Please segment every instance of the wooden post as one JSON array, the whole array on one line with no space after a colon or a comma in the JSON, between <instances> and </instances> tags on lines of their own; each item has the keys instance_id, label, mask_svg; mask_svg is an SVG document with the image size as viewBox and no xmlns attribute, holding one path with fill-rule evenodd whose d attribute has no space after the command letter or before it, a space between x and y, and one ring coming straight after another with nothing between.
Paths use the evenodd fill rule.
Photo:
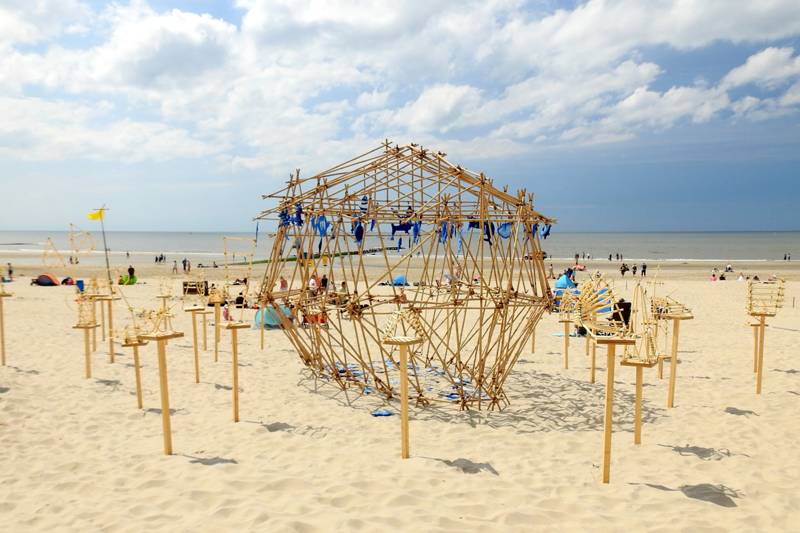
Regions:
<instances>
[{"instance_id":1,"label":"wooden post","mask_svg":"<svg viewBox=\"0 0 800 533\"><path fill-rule=\"evenodd\" d=\"M410 457L409 430L409 422L408 418L409 414L408 401L408 374L407 370L408 360L408 347L405 345L400 345L400 368L401 390L401 458L406 459Z\"/></svg>"},{"instance_id":2,"label":"wooden post","mask_svg":"<svg viewBox=\"0 0 800 533\"><path fill-rule=\"evenodd\" d=\"M643 372L643 367L638 365L635 369L636 374L635 397L635 414L634 437L634 444L638 445L641 444L641 424L642 404Z\"/></svg>"},{"instance_id":3,"label":"wooden post","mask_svg":"<svg viewBox=\"0 0 800 533\"><path fill-rule=\"evenodd\" d=\"M220 338L221 303L215 303L214 306L214 361L217 362L218 360L218 353Z\"/></svg>"},{"instance_id":4,"label":"wooden post","mask_svg":"<svg viewBox=\"0 0 800 533\"><path fill-rule=\"evenodd\" d=\"M569 368L569 350L570 332L570 328L571 320L560 320L559 322L564 324L564 343L563 352L564 368L567 369Z\"/></svg>"},{"instance_id":5,"label":"wooden post","mask_svg":"<svg viewBox=\"0 0 800 533\"><path fill-rule=\"evenodd\" d=\"M233 422L239 422L239 397L238 374L238 330L240 329L249 328L248 324L244 322L228 322L225 327L231 331L232 351L232 375L233 407Z\"/></svg>"},{"instance_id":6,"label":"wooden post","mask_svg":"<svg viewBox=\"0 0 800 533\"><path fill-rule=\"evenodd\" d=\"M264 331L265 321L265 307L262 305L260 308L260 315L261 319L260 328L260 350L264 351L264 345L265 335Z\"/></svg>"},{"instance_id":7,"label":"wooden post","mask_svg":"<svg viewBox=\"0 0 800 533\"><path fill-rule=\"evenodd\" d=\"M592 342L591 351L591 364L590 379L590 383L594 384L596 380L596 350L597 344L596 340Z\"/></svg>"},{"instance_id":8,"label":"wooden post","mask_svg":"<svg viewBox=\"0 0 800 533\"><path fill-rule=\"evenodd\" d=\"M80 329L84 330L84 341L85 363L85 378L88 379L92 377L91 359L90 340L90 336L89 332L91 329L94 333L99 326L97 323L92 325L79 325L73 326L73 329Z\"/></svg>"},{"instance_id":9,"label":"wooden post","mask_svg":"<svg viewBox=\"0 0 800 533\"><path fill-rule=\"evenodd\" d=\"M657 373L658 379L663 379L663 365L664 357L659 355L658 360L658 369Z\"/></svg>"},{"instance_id":10,"label":"wooden post","mask_svg":"<svg viewBox=\"0 0 800 533\"><path fill-rule=\"evenodd\" d=\"M207 316L212 313L212 312L204 308L204 310L200 312L202 322L203 342L203 350L206 351L208 350L207 343Z\"/></svg>"},{"instance_id":11,"label":"wooden post","mask_svg":"<svg viewBox=\"0 0 800 533\"><path fill-rule=\"evenodd\" d=\"M12 296L12 294L5 292L2 286L0 281L0 360L1 366L6 366L5 332L4 334L4 309L3 304L4 298Z\"/></svg>"},{"instance_id":12,"label":"wooden post","mask_svg":"<svg viewBox=\"0 0 800 533\"><path fill-rule=\"evenodd\" d=\"M193 344L194 359L195 375L195 382L199 384L200 380L199 357L199 352L196 316L198 312L203 310L203 307L199 306L193 306L183 310L190 313L191 313Z\"/></svg>"},{"instance_id":13,"label":"wooden post","mask_svg":"<svg viewBox=\"0 0 800 533\"><path fill-rule=\"evenodd\" d=\"M602 483L609 483L610 479L611 447L612 437L613 403L615 362L616 351L616 345L632 345L636 342L632 339L627 339L612 337L602 337L597 340L598 344L603 344L607 345L607 362L605 396L603 447L602 470Z\"/></svg>"},{"instance_id":14,"label":"wooden post","mask_svg":"<svg viewBox=\"0 0 800 533\"><path fill-rule=\"evenodd\" d=\"M676 318L673 318L672 345L671 352L670 369L669 388L667 406L669 408L674 408L674 403L676 380L676 375L678 359L678 343L680 323L680 319Z\"/></svg>"},{"instance_id":15,"label":"wooden post","mask_svg":"<svg viewBox=\"0 0 800 533\"><path fill-rule=\"evenodd\" d=\"M534 326L534 328L531 337L531 352L534 353L535 353L536 330Z\"/></svg>"},{"instance_id":16,"label":"wooden post","mask_svg":"<svg viewBox=\"0 0 800 533\"><path fill-rule=\"evenodd\" d=\"M765 315L759 315L758 353L757 371L756 388L756 394L761 394L763 370L764 348L765 326Z\"/></svg>"},{"instance_id":17,"label":"wooden post","mask_svg":"<svg viewBox=\"0 0 800 533\"><path fill-rule=\"evenodd\" d=\"M105 309L103 303L100 304L101 310L100 325L101 335L101 339L103 342L106 340L105 327L106 322L105 319ZM98 297L97 299L99 300L103 300L102 298Z\"/></svg>"},{"instance_id":18,"label":"wooden post","mask_svg":"<svg viewBox=\"0 0 800 533\"><path fill-rule=\"evenodd\" d=\"M93 329L92 330L92 352L95 352L97 349L97 341L96 328L95 328ZM95 318L96 316L96 300L94 297L90 297L92 298L93 311Z\"/></svg>"},{"instance_id":19,"label":"wooden post","mask_svg":"<svg viewBox=\"0 0 800 533\"><path fill-rule=\"evenodd\" d=\"M142 396L141 377L140 368L139 347L147 345L146 341L136 338L138 339L126 339L121 346L126 347L131 347L133 350L133 354L135 378L137 405L140 410L143 406Z\"/></svg>"},{"instance_id":20,"label":"wooden post","mask_svg":"<svg viewBox=\"0 0 800 533\"><path fill-rule=\"evenodd\" d=\"M399 347L400 361L400 383L401 417L401 458L406 459L410 457L409 431L408 381L408 346L422 342L422 338L416 338L401 336L394 336L396 337L384 338L383 343L389 345L395 345Z\"/></svg>"},{"instance_id":21,"label":"wooden post","mask_svg":"<svg viewBox=\"0 0 800 533\"><path fill-rule=\"evenodd\" d=\"M113 298L109 298L107 301L108 309L108 330L109 352L109 361L114 364L115 360L114 341L113 332Z\"/></svg>"},{"instance_id":22,"label":"wooden post","mask_svg":"<svg viewBox=\"0 0 800 533\"><path fill-rule=\"evenodd\" d=\"M164 453L167 455L171 455L173 451L171 429L168 382L166 354L166 344L169 339L183 337L183 333L177 332L158 332L153 334L142 336L143 339L154 340L157 342L159 378L161 402L163 439Z\"/></svg>"},{"instance_id":23,"label":"wooden post","mask_svg":"<svg viewBox=\"0 0 800 533\"><path fill-rule=\"evenodd\" d=\"M760 322L750 324L753 330L754 340L753 363L753 372L757 374L758 368L758 364L759 342L759 334Z\"/></svg>"}]
</instances>

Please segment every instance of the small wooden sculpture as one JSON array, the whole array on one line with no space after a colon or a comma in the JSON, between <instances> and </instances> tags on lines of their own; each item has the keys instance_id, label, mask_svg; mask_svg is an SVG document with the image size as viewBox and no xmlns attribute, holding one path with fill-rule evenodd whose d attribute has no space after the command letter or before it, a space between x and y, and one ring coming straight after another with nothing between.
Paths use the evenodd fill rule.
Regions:
<instances>
[{"instance_id":1,"label":"small wooden sculpture","mask_svg":"<svg viewBox=\"0 0 800 533\"><path fill-rule=\"evenodd\" d=\"M689 308L674 299L667 297L662 298L653 298L651 305L652 315L656 321L670 321L672 329L672 342L671 353L669 357L670 365L670 371L669 390L667 400L667 408L673 408L674 404L676 384L676 378L678 359L678 344L680 327L681 321L690 320L694 318ZM658 358L663 362L667 357L663 355Z\"/></svg>"},{"instance_id":2,"label":"small wooden sculpture","mask_svg":"<svg viewBox=\"0 0 800 533\"><path fill-rule=\"evenodd\" d=\"M151 321L151 329L140 336L141 339L156 341L157 347L159 378L161 402L163 440L164 454L171 455L173 451L171 429L171 420L169 400L169 391L167 369L166 350L167 340L183 337L183 333L172 330L170 316L167 311L161 310L155 313L155 320Z\"/></svg>"},{"instance_id":3,"label":"small wooden sculpture","mask_svg":"<svg viewBox=\"0 0 800 533\"><path fill-rule=\"evenodd\" d=\"M755 281L751 280L748 284L748 295L747 306L748 314L758 320L758 330L757 339L758 347L756 377L756 394L761 394L762 386L764 351L764 342L766 323L766 317L775 317L779 309L783 306L785 286L784 280L778 279L774 281Z\"/></svg>"},{"instance_id":4,"label":"small wooden sculpture","mask_svg":"<svg viewBox=\"0 0 800 533\"><path fill-rule=\"evenodd\" d=\"M85 379L91 378L92 373L90 342L90 337L89 332L95 330L98 326L96 321L95 306L94 300L89 296L85 294L79 294L76 301L78 309L78 322L72 329L80 329L84 331L85 370Z\"/></svg>"},{"instance_id":5,"label":"small wooden sculpture","mask_svg":"<svg viewBox=\"0 0 800 533\"><path fill-rule=\"evenodd\" d=\"M237 333L239 329L249 328L249 324L245 322L227 322L225 328L231 332L232 352L232 381L233 403L233 422L239 422L239 406L238 353L238 337Z\"/></svg>"},{"instance_id":6,"label":"small wooden sculpture","mask_svg":"<svg viewBox=\"0 0 800 533\"><path fill-rule=\"evenodd\" d=\"M123 339L124 339L122 346L125 347L129 347L133 349L133 354L135 378L137 405L139 409L143 408L142 394L141 375L140 368L139 347L147 345L147 341L143 340L138 329L135 327L126 327Z\"/></svg>"},{"instance_id":7,"label":"small wooden sculpture","mask_svg":"<svg viewBox=\"0 0 800 533\"><path fill-rule=\"evenodd\" d=\"M409 359L408 354L409 346L422 343L424 339L424 330L418 314L412 310L408 310L401 312L396 312L391 315L390 319L380 332L382 344L389 346L398 346L400 354L399 360L401 408L401 458L406 459L410 457L408 387L408 367Z\"/></svg>"}]
</instances>

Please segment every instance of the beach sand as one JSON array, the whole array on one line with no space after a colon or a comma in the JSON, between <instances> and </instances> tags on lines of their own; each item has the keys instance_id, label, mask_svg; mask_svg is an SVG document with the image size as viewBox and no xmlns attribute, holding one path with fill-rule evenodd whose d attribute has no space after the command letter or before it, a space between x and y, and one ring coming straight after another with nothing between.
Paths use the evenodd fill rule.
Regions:
<instances>
[{"instance_id":1,"label":"beach sand","mask_svg":"<svg viewBox=\"0 0 800 533\"><path fill-rule=\"evenodd\" d=\"M460 412L454 407L411 408L411 459L400 460L399 416L374 417L369 414L380 406L397 412L399 404L368 395L350 403L338 389L313 382L281 330L265 332L266 350L260 351L258 330L240 331L241 423L232 422L230 333L223 331L219 363L214 363L212 350L201 352L201 384L194 384L190 318L176 297L174 326L188 336L170 341L167 349L174 455L164 456L155 343L142 348L144 409L136 409L131 351L117 345L116 363L111 364L99 334L92 379L83 379L83 332L71 328L76 319L71 288L28 286L29 276L42 268L19 269L20 278L6 287L15 297L5 299L7 366L0 369L0 523L5 531L209 531L258 529L265 531L525 531L529 530L784 531L795 529L800 518L800 422L800 363L797 347L800 342L800 276L792 263L759 263L746 269L763 277L774 271L788 279L785 307L767 328L763 393L757 397L752 367L753 336L745 310L745 282L708 282L710 265L666 265L659 273L659 294L670 294L690 307L696 319L682 324L675 408L666 410L667 379L658 380L655 369L645 371L643 444L634 446L632 428L633 368L617 367L611 484L600 484L605 352L599 347L597 384L589 384L589 366L582 339L572 339L569 370L562 369L562 340L557 315L545 315L537 330L536 353L524 353L508 383L509 406L502 412ZM134 307L155 307L160 281L170 266L137 269L144 283L124 290ZM630 298L633 281L611 272L618 293ZM124 306L117 302L114 318L121 327L126 321ZM597 260L590 268L616 269L619 265Z\"/></svg>"}]
</instances>

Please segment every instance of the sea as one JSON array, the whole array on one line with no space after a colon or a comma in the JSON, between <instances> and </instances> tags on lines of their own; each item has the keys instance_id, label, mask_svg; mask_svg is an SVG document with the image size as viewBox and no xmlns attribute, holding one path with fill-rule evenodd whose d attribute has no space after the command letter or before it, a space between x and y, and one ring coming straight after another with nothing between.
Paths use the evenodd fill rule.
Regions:
<instances>
[{"instance_id":1,"label":"sea","mask_svg":"<svg viewBox=\"0 0 800 533\"><path fill-rule=\"evenodd\" d=\"M607 259L610 253L615 261L618 253L627 261L713 262L782 260L786 254L800 261L800 231L772 232L660 232L656 233L636 232L558 232L555 228L550 236L541 242L543 248L551 259L573 259L576 253L582 258ZM187 258L195 265L247 261L251 255L255 261L266 259L270 255L273 239L270 233L161 232L109 231L105 236L112 265L153 263L156 256L163 254L169 263ZM103 264L103 242L100 232L76 235L65 231L0 231L0 256L17 264L53 264L59 261L68 262L73 250L78 250L81 263ZM391 246L397 245L395 241L385 243Z\"/></svg>"}]
</instances>

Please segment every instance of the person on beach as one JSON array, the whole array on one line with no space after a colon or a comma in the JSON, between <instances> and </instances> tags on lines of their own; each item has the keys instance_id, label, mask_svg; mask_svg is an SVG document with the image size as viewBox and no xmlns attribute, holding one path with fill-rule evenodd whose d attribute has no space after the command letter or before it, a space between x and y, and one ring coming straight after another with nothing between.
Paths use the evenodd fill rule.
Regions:
<instances>
[{"instance_id":1,"label":"person on beach","mask_svg":"<svg viewBox=\"0 0 800 533\"><path fill-rule=\"evenodd\" d=\"M711 280L712 282L716 282L717 281L717 277L716 273L712 273Z\"/></svg>"},{"instance_id":2,"label":"person on beach","mask_svg":"<svg viewBox=\"0 0 800 533\"><path fill-rule=\"evenodd\" d=\"M317 281L315 276L310 276L308 284L308 288L312 293L316 293L317 291L318 286Z\"/></svg>"},{"instance_id":3,"label":"person on beach","mask_svg":"<svg viewBox=\"0 0 800 533\"><path fill-rule=\"evenodd\" d=\"M187 272L191 272L191 261L187 260Z\"/></svg>"},{"instance_id":4,"label":"person on beach","mask_svg":"<svg viewBox=\"0 0 800 533\"><path fill-rule=\"evenodd\" d=\"M551 279L555 279L553 265L552 262L549 266L548 274L548 278Z\"/></svg>"},{"instance_id":5,"label":"person on beach","mask_svg":"<svg viewBox=\"0 0 800 533\"><path fill-rule=\"evenodd\" d=\"M328 286L328 281L327 274L323 274L322 278L320 280L320 287L322 292L327 292Z\"/></svg>"},{"instance_id":6,"label":"person on beach","mask_svg":"<svg viewBox=\"0 0 800 533\"><path fill-rule=\"evenodd\" d=\"M7 264L7 276L9 280L9 281L13 281L13 268L11 263L9 261Z\"/></svg>"},{"instance_id":7,"label":"person on beach","mask_svg":"<svg viewBox=\"0 0 800 533\"><path fill-rule=\"evenodd\" d=\"M288 282L284 276L281 276L280 279L279 284L281 292L282 291L287 291L288 289Z\"/></svg>"},{"instance_id":8,"label":"person on beach","mask_svg":"<svg viewBox=\"0 0 800 533\"><path fill-rule=\"evenodd\" d=\"M128 251L126 251L126 258L128 258L129 260L130 256L130 252Z\"/></svg>"},{"instance_id":9,"label":"person on beach","mask_svg":"<svg viewBox=\"0 0 800 533\"><path fill-rule=\"evenodd\" d=\"M175 274L177 274L178 273L177 262L178 261L173 261L172 273Z\"/></svg>"},{"instance_id":10,"label":"person on beach","mask_svg":"<svg viewBox=\"0 0 800 533\"><path fill-rule=\"evenodd\" d=\"M641 268L641 275L642 277L646 277L647 266L646 263L642 263Z\"/></svg>"},{"instance_id":11,"label":"person on beach","mask_svg":"<svg viewBox=\"0 0 800 533\"><path fill-rule=\"evenodd\" d=\"M135 270L133 266L131 265L130 264L127 270L128 274L128 279L131 280L134 278Z\"/></svg>"},{"instance_id":12,"label":"person on beach","mask_svg":"<svg viewBox=\"0 0 800 533\"><path fill-rule=\"evenodd\" d=\"M635 276L637 272L637 268L638 268L636 264L635 263L632 267L632 276Z\"/></svg>"},{"instance_id":13,"label":"person on beach","mask_svg":"<svg viewBox=\"0 0 800 533\"><path fill-rule=\"evenodd\" d=\"M608 259L609 262L612 261L612 254L609 254Z\"/></svg>"}]
</instances>

